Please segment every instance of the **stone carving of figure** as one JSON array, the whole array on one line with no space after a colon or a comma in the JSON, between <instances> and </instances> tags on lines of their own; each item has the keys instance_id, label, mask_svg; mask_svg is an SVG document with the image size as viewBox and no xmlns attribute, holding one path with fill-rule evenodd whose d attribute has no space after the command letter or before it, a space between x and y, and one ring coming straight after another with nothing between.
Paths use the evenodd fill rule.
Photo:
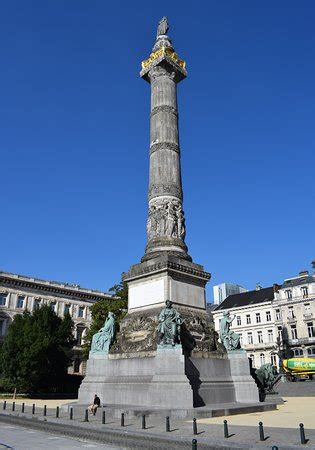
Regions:
<instances>
[{"instance_id":1,"label":"stone carving of figure","mask_svg":"<svg viewBox=\"0 0 315 450\"><path fill-rule=\"evenodd\" d=\"M183 322L179 313L173 308L170 300L167 299L165 309L164 307L159 316L159 323L158 330L160 337L160 345L165 346L174 346L178 343L180 343L180 332L181 326Z\"/></svg>"},{"instance_id":2,"label":"stone carving of figure","mask_svg":"<svg viewBox=\"0 0 315 450\"><path fill-rule=\"evenodd\" d=\"M178 237L184 240L186 235L185 222L184 213L180 205L177 209L177 227Z\"/></svg>"},{"instance_id":3,"label":"stone carving of figure","mask_svg":"<svg viewBox=\"0 0 315 450\"><path fill-rule=\"evenodd\" d=\"M115 323L115 316L113 312L109 312L106 320L103 327L99 331L93 335L91 347L91 353L95 354L96 353L107 354L113 341L114 341L116 328Z\"/></svg>"},{"instance_id":4,"label":"stone carving of figure","mask_svg":"<svg viewBox=\"0 0 315 450\"><path fill-rule=\"evenodd\" d=\"M169 28L168 21L167 17L163 17L160 21L158 26L157 33L157 38L161 35L166 35Z\"/></svg>"},{"instance_id":5,"label":"stone carving of figure","mask_svg":"<svg viewBox=\"0 0 315 450\"><path fill-rule=\"evenodd\" d=\"M222 343L227 350L234 350L240 348L240 335L231 330L230 329L231 324L235 317L235 314L232 318L228 310L223 313L223 317L220 324L220 338Z\"/></svg>"},{"instance_id":6,"label":"stone carving of figure","mask_svg":"<svg viewBox=\"0 0 315 450\"><path fill-rule=\"evenodd\" d=\"M167 213L166 223L166 227L165 234L169 237L171 237L175 235L175 228L177 224L175 207L174 206L172 203L169 203Z\"/></svg>"}]
</instances>

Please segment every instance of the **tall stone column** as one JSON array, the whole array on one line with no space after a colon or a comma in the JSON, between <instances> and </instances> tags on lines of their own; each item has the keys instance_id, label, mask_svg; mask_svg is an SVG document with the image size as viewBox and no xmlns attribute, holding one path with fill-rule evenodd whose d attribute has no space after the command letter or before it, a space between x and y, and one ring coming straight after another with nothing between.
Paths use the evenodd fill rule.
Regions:
<instances>
[{"instance_id":1,"label":"tall stone column","mask_svg":"<svg viewBox=\"0 0 315 450\"><path fill-rule=\"evenodd\" d=\"M206 310L205 286L211 275L204 271L202 266L193 262L185 243L186 228L183 207L183 194L181 174L177 97L177 84L187 76L184 61L180 59L175 52L171 41L167 35L168 27L167 19L163 18L159 24L156 41L148 59L142 62L141 77L151 85L150 141L150 167L148 201L147 244L145 252L140 264L133 265L128 272L123 275L128 285L129 298L128 307L129 313L162 307L168 298L175 304L190 310Z\"/></svg>"},{"instance_id":2,"label":"tall stone column","mask_svg":"<svg viewBox=\"0 0 315 450\"><path fill-rule=\"evenodd\" d=\"M179 59L175 52L170 40L167 35L158 35L153 51L148 60L142 62L141 77L151 84L150 164L150 174L148 198L149 204L147 227L147 245L145 255L141 260L144 261L159 256L163 253L171 254L190 261L185 243L186 228L183 207L183 195L181 175L179 136L178 129L177 84L186 77L185 62Z\"/></svg>"}]
</instances>

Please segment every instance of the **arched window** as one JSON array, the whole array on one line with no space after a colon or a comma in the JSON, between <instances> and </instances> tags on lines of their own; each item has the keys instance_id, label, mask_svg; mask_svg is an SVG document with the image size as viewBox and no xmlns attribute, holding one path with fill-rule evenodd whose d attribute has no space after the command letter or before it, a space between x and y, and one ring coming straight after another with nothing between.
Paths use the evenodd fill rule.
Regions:
<instances>
[{"instance_id":1,"label":"arched window","mask_svg":"<svg viewBox=\"0 0 315 450\"><path fill-rule=\"evenodd\" d=\"M265 356L262 352L260 355L260 363L261 365L265 364Z\"/></svg>"},{"instance_id":2,"label":"arched window","mask_svg":"<svg viewBox=\"0 0 315 450\"><path fill-rule=\"evenodd\" d=\"M277 367L277 355L273 353L271 353L271 364L276 367Z\"/></svg>"}]
</instances>

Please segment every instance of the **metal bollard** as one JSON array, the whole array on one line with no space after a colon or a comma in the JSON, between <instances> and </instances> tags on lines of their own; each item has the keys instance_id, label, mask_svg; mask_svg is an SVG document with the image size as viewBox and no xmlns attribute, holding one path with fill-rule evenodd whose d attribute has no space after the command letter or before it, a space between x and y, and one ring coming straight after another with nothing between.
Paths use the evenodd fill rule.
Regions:
<instances>
[{"instance_id":1,"label":"metal bollard","mask_svg":"<svg viewBox=\"0 0 315 450\"><path fill-rule=\"evenodd\" d=\"M197 422L196 418L193 418L193 434L196 435L198 434L197 429Z\"/></svg>"},{"instance_id":2,"label":"metal bollard","mask_svg":"<svg viewBox=\"0 0 315 450\"><path fill-rule=\"evenodd\" d=\"M272 450L279 450L277 446L272 446Z\"/></svg>"},{"instance_id":3,"label":"metal bollard","mask_svg":"<svg viewBox=\"0 0 315 450\"><path fill-rule=\"evenodd\" d=\"M25 410L25 404L23 401L21 411L23 414Z\"/></svg>"},{"instance_id":4,"label":"metal bollard","mask_svg":"<svg viewBox=\"0 0 315 450\"><path fill-rule=\"evenodd\" d=\"M192 441L192 450L197 450L197 441L198 440L194 439Z\"/></svg>"},{"instance_id":5,"label":"metal bollard","mask_svg":"<svg viewBox=\"0 0 315 450\"><path fill-rule=\"evenodd\" d=\"M35 404L33 404L32 407L32 413L34 416L35 412Z\"/></svg>"},{"instance_id":6,"label":"metal bollard","mask_svg":"<svg viewBox=\"0 0 315 450\"><path fill-rule=\"evenodd\" d=\"M124 415L125 417L124 413L121 413L121 427L124 427L125 425L125 421L123 420L125 419Z\"/></svg>"},{"instance_id":7,"label":"metal bollard","mask_svg":"<svg viewBox=\"0 0 315 450\"><path fill-rule=\"evenodd\" d=\"M43 415L46 416L47 414L47 405L44 405Z\"/></svg>"},{"instance_id":8,"label":"metal bollard","mask_svg":"<svg viewBox=\"0 0 315 450\"><path fill-rule=\"evenodd\" d=\"M265 440L264 435L263 423L261 422L259 422L259 435L260 441L264 441Z\"/></svg>"},{"instance_id":9,"label":"metal bollard","mask_svg":"<svg viewBox=\"0 0 315 450\"><path fill-rule=\"evenodd\" d=\"M105 424L106 422L106 414L105 410L103 410L102 415L102 424Z\"/></svg>"},{"instance_id":10,"label":"metal bollard","mask_svg":"<svg viewBox=\"0 0 315 450\"><path fill-rule=\"evenodd\" d=\"M145 415L142 415L142 429L146 429L146 419Z\"/></svg>"},{"instance_id":11,"label":"metal bollard","mask_svg":"<svg viewBox=\"0 0 315 450\"><path fill-rule=\"evenodd\" d=\"M59 418L59 406L57 406L56 409L56 418Z\"/></svg>"},{"instance_id":12,"label":"metal bollard","mask_svg":"<svg viewBox=\"0 0 315 450\"><path fill-rule=\"evenodd\" d=\"M3 406L3 410L7 409L6 408L6 403L8 402L4 401Z\"/></svg>"},{"instance_id":13,"label":"metal bollard","mask_svg":"<svg viewBox=\"0 0 315 450\"><path fill-rule=\"evenodd\" d=\"M73 420L73 409L71 406L70 411L70 418L69 416L70 420Z\"/></svg>"},{"instance_id":14,"label":"metal bollard","mask_svg":"<svg viewBox=\"0 0 315 450\"><path fill-rule=\"evenodd\" d=\"M227 420L224 420L224 438L228 438L229 436L228 429Z\"/></svg>"},{"instance_id":15,"label":"metal bollard","mask_svg":"<svg viewBox=\"0 0 315 450\"><path fill-rule=\"evenodd\" d=\"M300 436L301 444L303 444L303 445L307 443L307 441L305 437L305 434L304 427L303 423L300 423L299 428L300 426Z\"/></svg>"},{"instance_id":16,"label":"metal bollard","mask_svg":"<svg viewBox=\"0 0 315 450\"><path fill-rule=\"evenodd\" d=\"M84 422L88 422L89 421L88 416L88 409L85 410L85 415Z\"/></svg>"},{"instance_id":17,"label":"metal bollard","mask_svg":"<svg viewBox=\"0 0 315 450\"><path fill-rule=\"evenodd\" d=\"M12 411L15 411L15 402L13 402L12 405Z\"/></svg>"},{"instance_id":18,"label":"metal bollard","mask_svg":"<svg viewBox=\"0 0 315 450\"><path fill-rule=\"evenodd\" d=\"M168 415L166 418L166 432L170 432L170 419Z\"/></svg>"}]
</instances>

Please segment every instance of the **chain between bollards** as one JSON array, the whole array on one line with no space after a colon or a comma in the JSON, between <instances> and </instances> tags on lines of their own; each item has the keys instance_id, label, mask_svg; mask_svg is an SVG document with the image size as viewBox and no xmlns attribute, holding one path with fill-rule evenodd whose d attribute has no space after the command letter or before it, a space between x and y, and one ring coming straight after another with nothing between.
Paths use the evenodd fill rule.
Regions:
<instances>
[{"instance_id":1,"label":"chain between bollards","mask_svg":"<svg viewBox=\"0 0 315 450\"><path fill-rule=\"evenodd\" d=\"M106 413L104 409L102 412L102 424L105 424L106 422Z\"/></svg>"},{"instance_id":2,"label":"chain between bollards","mask_svg":"<svg viewBox=\"0 0 315 450\"><path fill-rule=\"evenodd\" d=\"M170 432L170 419L168 415L166 418L166 432Z\"/></svg>"},{"instance_id":3,"label":"chain between bollards","mask_svg":"<svg viewBox=\"0 0 315 450\"><path fill-rule=\"evenodd\" d=\"M228 429L227 420L224 420L224 438L228 438L229 436Z\"/></svg>"},{"instance_id":4,"label":"chain between bollards","mask_svg":"<svg viewBox=\"0 0 315 450\"><path fill-rule=\"evenodd\" d=\"M146 416L144 415L142 415L142 429L146 429Z\"/></svg>"},{"instance_id":5,"label":"chain between bollards","mask_svg":"<svg viewBox=\"0 0 315 450\"><path fill-rule=\"evenodd\" d=\"M5 401L4 400L3 406L3 410L6 410L6 406L7 402Z\"/></svg>"},{"instance_id":6,"label":"chain between bollards","mask_svg":"<svg viewBox=\"0 0 315 450\"><path fill-rule=\"evenodd\" d=\"M46 416L47 416L47 405L44 405L43 415Z\"/></svg>"},{"instance_id":7,"label":"chain between bollards","mask_svg":"<svg viewBox=\"0 0 315 450\"><path fill-rule=\"evenodd\" d=\"M198 440L194 439L192 441L192 450L197 450L197 441Z\"/></svg>"},{"instance_id":8,"label":"chain between bollards","mask_svg":"<svg viewBox=\"0 0 315 450\"><path fill-rule=\"evenodd\" d=\"M35 404L33 404L32 407L32 415L36 414L35 413Z\"/></svg>"},{"instance_id":9,"label":"chain between bollards","mask_svg":"<svg viewBox=\"0 0 315 450\"><path fill-rule=\"evenodd\" d=\"M57 406L56 409L56 418L59 418L59 406Z\"/></svg>"},{"instance_id":10,"label":"chain between bollards","mask_svg":"<svg viewBox=\"0 0 315 450\"><path fill-rule=\"evenodd\" d=\"M307 439L306 441L304 427L303 423L300 423L299 428L300 426L300 436L301 444L304 445L307 443Z\"/></svg>"},{"instance_id":11,"label":"chain between bollards","mask_svg":"<svg viewBox=\"0 0 315 450\"><path fill-rule=\"evenodd\" d=\"M264 441L265 440L264 435L263 423L261 422L259 422L259 435L260 441Z\"/></svg>"},{"instance_id":12,"label":"chain between bollards","mask_svg":"<svg viewBox=\"0 0 315 450\"><path fill-rule=\"evenodd\" d=\"M12 410L14 413L15 409L15 402L13 402L12 405Z\"/></svg>"},{"instance_id":13,"label":"chain between bollards","mask_svg":"<svg viewBox=\"0 0 315 450\"><path fill-rule=\"evenodd\" d=\"M70 413L69 419L72 420L73 420L73 407L71 407L70 410L69 414Z\"/></svg>"},{"instance_id":14,"label":"chain between bollards","mask_svg":"<svg viewBox=\"0 0 315 450\"><path fill-rule=\"evenodd\" d=\"M89 421L88 416L88 409L85 410L85 415L84 422L88 422Z\"/></svg>"},{"instance_id":15,"label":"chain between bollards","mask_svg":"<svg viewBox=\"0 0 315 450\"><path fill-rule=\"evenodd\" d=\"M193 418L193 434L196 435L198 434L197 429L197 419L195 418Z\"/></svg>"},{"instance_id":16,"label":"chain between bollards","mask_svg":"<svg viewBox=\"0 0 315 450\"><path fill-rule=\"evenodd\" d=\"M24 402L22 403L21 412L24 413L25 409L25 403Z\"/></svg>"},{"instance_id":17,"label":"chain between bollards","mask_svg":"<svg viewBox=\"0 0 315 450\"><path fill-rule=\"evenodd\" d=\"M124 421L125 417L124 413L121 413L121 427L124 427L125 425L125 419Z\"/></svg>"}]
</instances>

